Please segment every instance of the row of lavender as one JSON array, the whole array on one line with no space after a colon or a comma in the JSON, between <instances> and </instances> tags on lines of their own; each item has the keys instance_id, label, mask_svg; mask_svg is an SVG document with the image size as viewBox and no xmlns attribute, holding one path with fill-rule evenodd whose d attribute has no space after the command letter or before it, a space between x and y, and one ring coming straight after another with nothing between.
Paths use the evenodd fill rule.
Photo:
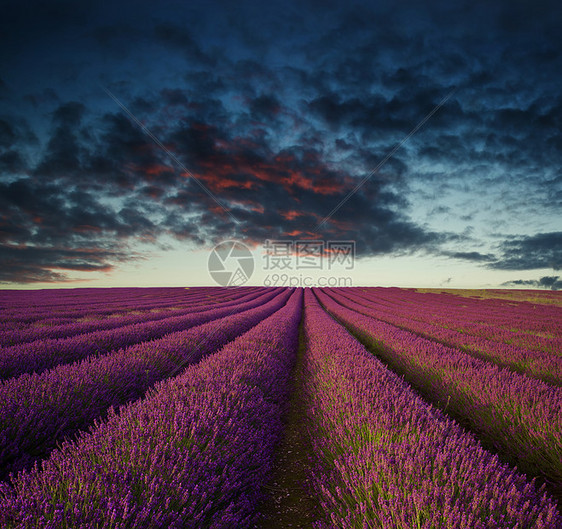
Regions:
<instances>
[{"instance_id":1,"label":"row of lavender","mask_svg":"<svg viewBox=\"0 0 562 529\"><path fill-rule=\"evenodd\" d=\"M432 339L453 347L461 348L477 357L494 362L498 365L508 367L518 372L527 374L555 385L562 385L562 337L550 341L561 344L550 351L533 351L522 347L469 334L465 331L456 330L455 318L451 318L450 327L444 327L445 323L431 323L437 310L431 303L405 306L399 303L393 304L393 294L383 294L384 298L391 305L382 305L379 300L382 294L348 289L336 289L326 291L353 301L357 309L368 315L374 316L383 321L415 333L426 338ZM359 309L360 304L363 308Z\"/></svg>"},{"instance_id":2,"label":"row of lavender","mask_svg":"<svg viewBox=\"0 0 562 529\"><path fill-rule=\"evenodd\" d=\"M61 365L40 374L27 374L0 384L0 470L0 479L6 478L8 472L14 472L30 466L37 460L48 455L58 442L73 435L76 431L87 428L94 420L103 416L111 406L116 406L141 397L155 382L171 376L187 364L196 362L249 329L285 304L289 293L280 289L251 302L241 303L233 308L211 310L192 322L196 327L171 333L161 339L142 343L98 357L93 357L68 365Z\"/></svg>"},{"instance_id":3,"label":"row of lavender","mask_svg":"<svg viewBox=\"0 0 562 529\"><path fill-rule=\"evenodd\" d=\"M559 306L521 301L490 299L473 299L451 294L422 294L401 289L400 295L397 288L387 293L393 302L400 297L408 307L413 304L420 308L415 312L422 312L424 306L432 311L426 314L435 323L451 327L464 332L537 350L553 350L560 342L551 340L558 338L562 329L562 308ZM362 289L365 293L372 294L375 289Z\"/></svg>"},{"instance_id":4,"label":"row of lavender","mask_svg":"<svg viewBox=\"0 0 562 529\"><path fill-rule=\"evenodd\" d=\"M207 300L211 302L216 298L232 299L250 292L256 290L256 287L242 287L237 289L204 288L200 287L189 289L177 288L154 292L143 296L134 295L134 289L96 289L96 293L89 294L83 291L88 289L78 289L83 297L81 302L69 302L67 291L56 290L57 295L47 299L44 304L35 308L27 305L24 298L23 303L12 306L6 303L1 304L0 324L8 328L24 328L33 325L51 326L53 321L68 323L85 317L100 318L122 315L132 311L158 310L182 304ZM27 303L31 303L31 298L29 293ZM17 291L9 291L14 297ZM120 291L117 295L114 290Z\"/></svg>"},{"instance_id":5,"label":"row of lavender","mask_svg":"<svg viewBox=\"0 0 562 529\"><path fill-rule=\"evenodd\" d=\"M239 296L244 295L244 292L232 292L223 293L218 290L215 294L193 293L187 294L181 291L157 302L151 297L147 299L122 301L117 304L108 303L98 305L85 303L73 306L66 306L57 310L53 307L46 307L37 312L21 310L21 312L3 310L0 318L3 331L9 333L32 332L50 333L52 328L84 322L91 322L118 319L129 315L177 310L183 307L204 302L211 303L217 298L225 300L232 300ZM13 339L16 344L19 336L16 333L12 339L9 335L2 342ZM25 333L21 336L25 339Z\"/></svg>"},{"instance_id":6,"label":"row of lavender","mask_svg":"<svg viewBox=\"0 0 562 529\"><path fill-rule=\"evenodd\" d=\"M95 314L98 310L102 313L108 310L126 310L131 306L154 304L190 297L193 293L180 288L173 291L169 289L147 289L147 294L141 294L145 289L124 288L116 289L88 289L40 291L0 291L0 305L2 309L1 319L2 323L10 321L26 321L31 322L48 314L55 315L63 317L85 309Z\"/></svg>"},{"instance_id":7,"label":"row of lavender","mask_svg":"<svg viewBox=\"0 0 562 529\"><path fill-rule=\"evenodd\" d=\"M477 440L452 420L420 398L403 379L391 372L344 329L324 312L311 292L307 290L304 328L307 348L304 377L314 454L312 476L328 519L318 527L360 528L364 527L485 529L515 527L551 528L562 527L562 520L553 501L517 472L483 449ZM320 298L338 315L343 314L324 296Z\"/></svg>"},{"instance_id":8,"label":"row of lavender","mask_svg":"<svg viewBox=\"0 0 562 529\"><path fill-rule=\"evenodd\" d=\"M0 524L4 527L132 527L251 527L259 514L254 510L272 465L275 446L282 432L282 415L286 409L288 385L295 354L303 293L298 289L281 309L291 292L281 291L262 307L199 328L207 353L217 348L206 337L224 329L246 328L271 313L257 326L175 378L156 385L146 397L113 412L75 442L65 442L40 468L20 473L10 484L1 485ZM456 528L526 527L547 528L562 526L562 521L552 500L525 478L482 449L473 437L413 393L405 382L390 372L341 327L322 311L311 292L307 290L305 315L306 351L304 361L306 376L305 404L311 420L315 491L329 515L322 527L449 527ZM174 347L172 338L161 346L181 363L181 359L196 360L197 343L187 340ZM150 343L145 355L157 354ZM117 372L109 377L115 383Z\"/></svg>"},{"instance_id":9,"label":"row of lavender","mask_svg":"<svg viewBox=\"0 0 562 529\"><path fill-rule=\"evenodd\" d=\"M480 315L482 316L480 323L484 325L489 323L495 326L502 326L508 328L535 331L548 330L551 325L559 322L560 305L548 304L549 295L547 291L536 292L532 295L527 291L527 297L534 297L533 302L517 298L517 291L501 291L505 297L509 293L514 294L506 299L474 297L467 295L462 295L453 294L454 291L445 294L432 292L422 294L409 290L396 288L387 290L393 290L393 296L400 293L405 301L411 301L424 303L429 301L432 305L441 306L444 315L448 309L451 316L456 317L455 311L461 309L460 317L467 315L467 322L471 322ZM552 295L554 299L559 298L554 291ZM374 290L366 287L365 291ZM487 291L493 296L493 291Z\"/></svg>"},{"instance_id":10,"label":"row of lavender","mask_svg":"<svg viewBox=\"0 0 562 529\"><path fill-rule=\"evenodd\" d=\"M418 313L425 307L432 310L425 315L436 323L448 326L477 335L492 337L500 341L508 340L514 343L527 346L527 339L547 335L558 334L561 329L560 315L562 310L560 306L504 299L478 299L450 293L420 293L408 289L363 287L349 289L351 292L368 296L396 307L398 306L406 310L413 307ZM541 348L541 343L537 342L534 346Z\"/></svg>"},{"instance_id":11,"label":"row of lavender","mask_svg":"<svg viewBox=\"0 0 562 529\"><path fill-rule=\"evenodd\" d=\"M100 355L116 349L159 338L173 332L206 322L215 317L215 310L204 306L186 310L183 313L154 321L148 321L106 330L101 330L60 339L50 338L16 345L0 349L0 379L6 379L28 372L38 373L58 365L78 361L92 355ZM273 294L269 291L260 290L232 301L221 304L219 310L226 315L237 309L241 302L260 303L261 298L265 299Z\"/></svg>"},{"instance_id":12,"label":"row of lavender","mask_svg":"<svg viewBox=\"0 0 562 529\"><path fill-rule=\"evenodd\" d=\"M377 319L376 312L366 312L365 306L354 302L344 296L317 291L317 296L327 310L357 335L382 359L431 401L442 407L476 432L478 436L502 456L530 475L539 477L550 485L558 496L562 492L562 388L536 380L473 357L465 352L416 335Z\"/></svg>"},{"instance_id":13,"label":"row of lavender","mask_svg":"<svg viewBox=\"0 0 562 529\"><path fill-rule=\"evenodd\" d=\"M87 528L125 527L200 528L249 527L256 516L254 505L260 494L260 488L273 463L274 449L282 431L282 416L286 409L290 374L295 357L302 306L302 291L295 291L284 307L207 359L187 369L177 377L158 384L144 399L120 408L118 414L111 411L107 420L98 424L75 443L65 443L45 461L42 468L20 473L11 485L1 484L0 523L2 527Z\"/></svg>"},{"instance_id":14,"label":"row of lavender","mask_svg":"<svg viewBox=\"0 0 562 529\"><path fill-rule=\"evenodd\" d=\"M170 288L124 288L101 289L93 288L40 290L29 290L25 291L11 290L0 290L0 306L3 310L20 309L28 309L32 311L44 309L55 310L72 306L81 306L89 303L93 307L97 304L110 304L128 302L135 302L140 299L150 299L157 300L163 297L167 298L178 294L178 289Z\"/></svg>"},{"instance_id":15,"label":"row of lavender","mask_svg":"<svg viewBox=\"0 0 562 529\"><path fill-rule=\"evenodd\" d=\"M349 289L350 293L361 295L388 308L405 312L412 312L415 319L494 341L507 343L541 351L560 351L560 332L562 328L562 307L492 299L474 299L451 294L419 293L403 289L357 288Z\"/></svg>"},{"instance_id":16,"label":"row of lavender","mask_svg":"<svg viewBox=\"0 0 562 529\"><path fill-rule=\"evenodd\" d=\"M55 311L61 309L66 310L70 307L82 307L87 305L93 308L97 306L125 306L144 302L153 303L174 299L184 299L190 296L198 296L203 293L224 292L222 287L194 287L190 288L174 287L156 287L150 288L124 287L122 288L95 288L36 290L23 291L19 290L0 290L0 309L5 310L19 309L23 310L27 308L32 311L50 310ZM250 289L254 287L239 287L240 290Z\"/></svg>"},{"instance_id":17,"label":"row of lavender","mask_svg":"<svg viewBox=\"0 0 562 529\"><path fill-rule=\"evenodd\" d=\"M0 345L5 346L15 345L42 339L64 338L96 331L106 330L147 321L154 321L165 318L198 308L203 309L207 308L211 305L230 302L234 302L244 296L243 292L237 292L235 297L231 291L218 293L213 296L208 295L192 296L186 299L173 301L169 300L163 306L150 304L148 309L144 305L141 309L137 304L125 312L119 313L110 312L110 317L98 318L91 317L86 305L82 310L87 317L76 318L69 323L39 327L35 326L29 326L14 328L7 328L0 331ZM264 289L255 289L247 295L257 294Z\"/></svg>"}]
</instances>

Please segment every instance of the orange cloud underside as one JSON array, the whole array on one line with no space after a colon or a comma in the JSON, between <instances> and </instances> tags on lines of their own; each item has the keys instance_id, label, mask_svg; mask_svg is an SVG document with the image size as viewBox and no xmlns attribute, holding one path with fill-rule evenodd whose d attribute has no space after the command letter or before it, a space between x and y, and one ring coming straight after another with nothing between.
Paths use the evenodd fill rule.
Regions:
<instances>
[{"instance_id":1,"label":"orange cloud underside","mask_svg":"<svg viewBox=\"0 0 562 529\"><path fill-rule=\"evenodd\" d=\"M214 144L218 150L211 157L199 162L200 169L194 174L199 179L213 192L219 192L226 189L255 189L260 187L260 182L267 182L281 185L286 190L291 193L302 189L325 195L341 193L347 185L347 178L341 178L330 170L319 160L308 157L302 162L306 169L294 169L300 163L293 155L284 153L275 156L271 162L261 159L251 159L242 151L248 148L248 143L257 148L250 140L239 138L229 145L223 140ZM181 176L188 177L191 176L184 172ZM153 174L156 169L152 168Z\"/></svg>"},{"instance_id":2,"label":"orange cloud underside","mask_svg":"<svg viewBox=\"0 0 562 529\"><path fill-rule=\"evenodd\" d=\"M293 220L298 217L303 215L303 213L298 211L293 210L289 210L289 211L279 213L286 219L289 220Z\"/></svg>"}]
</instances>

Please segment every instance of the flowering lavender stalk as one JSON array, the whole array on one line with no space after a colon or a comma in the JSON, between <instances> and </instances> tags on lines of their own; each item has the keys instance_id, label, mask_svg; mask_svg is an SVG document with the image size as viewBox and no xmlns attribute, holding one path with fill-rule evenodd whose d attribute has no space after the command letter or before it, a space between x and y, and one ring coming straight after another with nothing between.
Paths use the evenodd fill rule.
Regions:
<instances>
[{"instance_id":1,"label":"flowering lavender stalk","mask_svg":"<svg viewBox=\"0 0 562 529\"><path fill-rule=\"evenodd\" d=\"M458 347L478 358L491 361L500 366L507 367L517 372L522 373L555 385L562 385L562 357L560 353L562 349L562 337L559 341L561 349L549 351L532 351L528 349L499 341L495 341L484 337L471 335L466 332L466 326L463 332L455 330L455 319L451 317L439 325L428 321L436 311L430 303L418 308L411 306L406 310L401 306L395 308L391 307L382 307L366 298L344 289L326 292L345 305L347 300L353 302L352 308L365 315L370 316L452 347ZM500 337L500 332L496 329L495 335Z\"/></svg>"},{"instance_id":2,"label":"flowering lavender stalk","mask_svg":"<svg viewBox=\"0 0 562 529\"><path fill-rule=\"evenodd\" d=\"M5 379L27 372L40 372L63 363L70 363L85 358L90 355L99 355L112 350L158 338L170 333L189 328L231 313L235 306L237 311L258 306L278 294L279 290L268 291L260 296L247 302L239 303L235 301L223 304L220 309L213 309L202 312L190 312L183 315L170 317L160 321L141 323L104 331L98 331L64 339L50 339L37 341L5 348L0 350L0 378Z\"/></svg>"},{"instance_id":3,"label":"flowering lavender stalk","mask_svg":"<svg viewBox=\"0 0 562 529\"><path fill-rule=\"evenodd\" d=\"M515 527L551 528L562 527L562 519L551 499L521 474L499 461L498 457L484 450L474 437L419 397L406 382L390 371L321 309L311 291L305 292L305 337L307 346L304 363L306 396L311 427L310 433L314 449L313 462L313 479L327 518L316 527L363 528L485 529Z\"/></svg>"},{"instance_id":4,"label":"flowering lavender stalk","mask_svg":"<svg viewBox=\"0 0 562 529\"><path fill-rule=\"evenodd\" d=\"M0 291L0 321L3 325L16 324L20 328L26 324L47 323L53 319L63 319L71 321L84 315L92 315L105 316L117 313L125 313L131 310L139 310L170 306L174 304L205 299L210 302L217 296L234 299L261 289L254 287L236 287L236 290L217 287L195 287L188 289L175 287L150 289L128 288L57 290L49 291L49 297L45 298L43 291Z\"/></svg>"},{"instance_id":5,"label":"flowering lavender stalk","mask_svg":"<svg viewBox=\"0 0 562 529\"><path fill-rule=\"evenodd\" d=\"M96 419L103 416L110 406L116 406L140 397L156 382L177 372L179 368L198 361L249 329L284 305L291 293L285 290L264 305L245 311L239 311L224 318L215 320L189 330L173 333L161 339L136 345L99 357L89 358L79 363L59 366L41 374L27 374L0 384L0 479L5 479L8 473L30 467L35 460L47 456L55 447L57 442L88 426Z\"/></svg>"},{"instance_id":6,"label":"flowering lavender stalk","mask_svg":"<svg viewBox=\"0 0 562 529\"><path fill-rule=\"evenodd\" d=\"M222 295L196 297L192 295L189 301L182 300L173 302L169 301L164 304L138 305L131 306L128 312L120 314L110 313L111 317L88 319L84 322L83 317L91 314L86 304L82 310L79 321L75 321L61 325L7 329L0 331L0 344L5 347L16 344L20 344L40 339L65 338L91 332L111 329L151 321L156 321L185 313L208 310L211 304L214 307L222 302L223 306L232 301L232 295L224 291ZM242 296L237 296L235 301L239 302L248 301L259 296L259 291Z\"/></svg>"},{"instance_id":7,"label":"flowering lavender stalk","mask_svg":"<svg viewBox=\"0 0 562 529\"><path fill-rule=\"evenodd\" d=\"M281 415L287 404L290 371L294 362L302 304L302 291L294 291L286 306L219 351L175 378L158 384L145 399L123 407L75 443L65 443L44 462L42 470L20 473L10 486L1 483L0 523L2 527L85 528L249 528L255 517L254 507L261 494L259 486L266 482L272 463L274 450L282 429Z\"/></svg>"},{"instance_id":8,"label":"flowering lavender stalk","mask_svg":"<svg viewBox=\"0 0 562 529\"><path fill-rule=\"evenodd\" d=\"M339 304L321 291L316 290L317 297L327 309L366 343L395 370L404 375L408 381L438 404L465 421L478 436L497 451L502 456L530 475L543 477L559 494L562 483L562 388L549 385L539 380L529 378L475 358L463 352L423 338L378 320L363 315Z\"/></svg>"},{"instance_id":9,"label":"flowering lavender stalk","mask_svg":"<svg viewBox=\"0 0 562 529\"><path fill-rule=\"evenodd\" d=\"M31 323L52 315L60 317L79 317L85 308L92 314L108 314L112 312L126 311L133 307L142 307L153 306L158 303L197 297L197 293L177 288L151 288L145 289L129 288L88 289L72 289L74 290L56 289L47 291L0 291L0 306L2 310L0 322L17 321Z\"/></svg>"},{"instance_id":10,"label":"flowering lavender stalk","mask_svg":"<svg viewBox=\"0 0 562 529\"><path fill-rule=\"evenodd\" d=\"M378 309L389 310L394 313L411 316L414 320L429 323L496 342L506 343L532 350L548 352L559 355L562 351L562 307L509 302L495 299L480 299L476 300L450 294L422 294L403 289L352 288L334 289L340 294L351 294L356 299L360 297L376 304Z\"/></svg>"}]
</instances>

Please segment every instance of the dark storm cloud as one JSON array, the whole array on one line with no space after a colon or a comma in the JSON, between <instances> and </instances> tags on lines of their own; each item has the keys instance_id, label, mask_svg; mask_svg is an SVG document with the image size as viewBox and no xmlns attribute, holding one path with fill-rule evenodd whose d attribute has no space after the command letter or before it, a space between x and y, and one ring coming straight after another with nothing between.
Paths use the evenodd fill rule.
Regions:
<instances>
[{"instance_id":1,"label":"dark storm cloud","mask_svg":"<svg viewBox=\"0 0 562 529\"><path fill-rule=\"evenodd\" d=\"M164 89L160 92L162 99L163 103L169 105L179 105L186 106L189 101L186 94L185 90L175 89Z\"/></svg>"},{"instance_id":2,"label":"dark storm cloud","mask_svg":"<svg viewBox=\"0 0 562 529\"><path fill-rule=\"evenodd\" d=\"M130 253L111 249L92 247L84 249L75 248L41 247L17 247L4 245L0 247L0 283L8 283L13 282L24 283L69 281L66 270L85 272L100 271L107 272L114 269L115 263L133 258Z\"/></svg>"},{"instance_id":3,"label":"dark storm cloud","mask_svg":"<svg viewBox=\"0 0 562 529\"><path fill-rule=\"evenodd\" d=\"M120 261L135 257L134 253L128 250L126 242L132 236L141 237L154 234L154 225L137 210L125 208L116 211L102 205L89 193L74 190L62 191L60 187L50 184L40 184L27 179L0 185L0 209L3 213L0 219L0 281L32 282L52 280L61 281L66 277L63 270L86 271L109 271Z\"/></svg>"},{"instance_id":4,"label":"dark storm cloud","mask_svg":"<svg viewBox=\"0 0 562 529\"><path fill-rule=\"evenodd\" d=\"M532 25L523 24L515 33L516 24L503 25L504 9L476 3L472 9L456 4L435 3L422 9L408 2L403 9L377 17L376 11L365 8L359 17L344 14L338 26L315 48L309 47L324 67L322 87L317 97L308 101L308 109L332 128L339 130L348 127L364 131L365 137L376 139L377 130L407 133L445 94L449 87L458 86L457 93L414 140L420 145L421 153L437 163L489 163L489 169L499 162L519 167L551 165L553 159L560 159L561 148L557 143L560 113L552 98L557 92L554 88L561 79L561 39L546 41L538 39ZM415 14L427 9L431 12L437 33L426 33L429 18L426 11L415 21ZM529 20L537 20L535 10L518 5L519 14L529 11ZM556 26L550 17L546 22L547 33ZM483 134L490 138L487 148L482 149ZM560 6L550 1L553 12L560 13ZM379 83L390 92L373 90ZM480 18L475 31L467 29ZM403 23L410 18L414 19L414 24Z\"/></svg>"},{"instance_id":5,"label":"dark storm cloud","mask_svg":"<svg viewBox=\"0 0 562 529\"><path fill-rule=\"evenodd\" d=\"M34 133L30 130L29 125L23 120L0 119L0 175L11 175L25 173L28 168L28 162L27 157L24 151L27 148L37 146L37 138Z\"/></svg>"},{"instance_id":6,"label":"dark storm cloud","mask_svg":"<svg viewBox=\"0 0 562 529\"><path fill-rule=\"evenodd\" d=\"M172 23L163 23L155 26L154 31L155 38L164 45L182 53L185 57L191 61L205 65L212 66L216 63L215 59L203 52L201 48L193 38L190 31L185 27Z\"/></svg>"},{"instance_id":7,"label":"dark storm cloud","mask_svg":"<svg viewBox=\"0 0 562 529\"><path fill-rule=\"evenodd\" d=\"M63 281L67 277L65 271L108 271L127 256L134 259L134 253L127 249L127 241L132 237L154 237L156 229L150 218L142 214L146 209L142 203L133 208L126 205L104 205L100 199L118 195L115 186L123 180L126 171L124 166L120 166L118 157L101 157L115 147L116 132L114 128L102 136L102 150L94 152L91 139L83 129L86 112L85 106L74 101L58 106L51 116L51 131L42 155L27 176L0 183L0 281L24 282ZM131 164L135 159L131 153L137 153L137 161L150 165L152 159L141 151L146 148L146 141L134 143L134 134L126 135L125 127L120 127L119 138L122 143L118 150ZM14 134L11 128L4 126L4 137L11 138ZM9 151L0 156L0 163L5 160ZM17 173L12 166L10 173L12 177Z\"/></svg>"},{"instance_id":8,"label":"dark storm cloud","mask_svg":"<svg viewBox=\"0 0 562 529\"><path fill-rule=\"evenodd\" d=\"M168 137L174 144L176 152L181 153L182 156L190 166L200 167L199 163L212 163L214 159L220 162L219 158L223 156L220 150L216 146L217 142L224 142L229 140L222 130L213 125L202 122L181 122L178 127L173 130Z\"/></svg>"},{"instance_id":9,"label":"dark storm cloud","mask_svg":"<svg viewBox=\"0 0 562 529\"><path fill-rule=\"evenodd\" d=\"M193 163L202 182L222 200L235 205L231 211L241 221L239 225L230 226L236 236L258 242L271 238L291 237L295 238L316 237L357 240L360 255L368 255L417 250L428 244L437 243L445 239L442 235L428 231L408 220L406 216L398 212L403 198L385 188L384 184L375 179L352 197L324 227L320 232L316 233L313 228L341 201L343 191L351 188L352 182L346 174L329 168L323 162L321 153L313 149L291 149L287 151L273 151L264 140L234 141L216 128L195 126L177 131L174 137L183 141L181 152ZM173 204L194 204L198 209L203 203L212 208L213 204L203 192L193 186L168 199ZM215 217L206 217L205 225L209 236L224 234L224 224L216 231L213 225L225 216L218 208L214 208Z\"/></svg>"},{"instance_id":10,"label":"dark storm cloud","mask_svg":"<svg viewBox=\"0 0 562 529\"><path fill-rule=\"evenodd\" d=\"M12 146L16 139L16 133L14 129L13 125L4 120L0 120L0 147L6 148Z\"/></svg>"},{"instance_id":11,"label":"dark storm cloud","mask_svg":"<svg viewBox=\"0 0 562 529\"><path fill-rule=\"evenodd\" d=\"M49 105L60 104L60 99L57 93L53 89L49 88L44 88L41 92L33 93L27 93L23 96L23 100L30 104L35 110L41 108L45 105Z\"/></svg>"},{"instance_id":12,"label":"dark storm cloud","mask_svg":"<svg viewBox=\"0 0 562 529\"><path fill-rule=\"evenodd\" d=\"M126 197L136 189L145 185L174 186L177 179L178 174L174 166L163 151L134 123L124 114L108 113L103 115L93 127L97 130L96 138L86 156L83 157L81 185L104 194ZM150 100L149 105L155 104ZM158 129L154 131L159 134Z\"/></svg>"},{"instance_id":13,"label":"dark storm cloud","mask_svg":"<svg viewBox=\"0 0 562 529\"><path fill-rule=\"evenodd\" d=\"M503 242L500 247L502 254L499 260L491 264L490 267L503 270L527 270L547 268L558 270L562 267L562 232L552 232L548 233L540 233L533 236L519 237Z\"/></svg>"},{"instance_id":14,"label":"dark storm cloud","mask_svg":"<svg viewBox=\"0 0 562 529\"><path fill-rule=\"evenodd\" d=\"M82 149L81 142L85 132L80 130L85 109L83 104L76 102L69 102L61 105L54 111L52 118L53 128L42 160L37 169L37 173L43 177L56 178L77 174L81 168Z\"/></svg>"},{"instance_id":15,"label":"dark storm cloud","mask_svg":"<svg viewBox=\"0 0 562 529\"><path fill-rule=\"evenodd\" d=\"M479 252L475 251L469 252L459 252L443 252L443 255L454 259L458 259L465 260L482 263L488 263L495 260L497 258L491 254L483 254Z\"/></svg>"},{"instance_id":16,"label":"dark storm cloud","mask_svg":"<svg viewBox=\"0 0 562 529\"><path fill-rule=\"evenodd\" d=\"M109 233L114 236L126 237L136 233L141 233L152 226L147 221L136 224L129 224L121 211L104 206L90 193L74 189L64 190L52 184L39 184L28 179L24 179L0 185L0 204L5 216L2 225L6 231L0 230L0 237L13 243L20 242L38 244L61 244L66 240L84 244L91 240L95 240L97 235L103 232ZM6 234L26 230L27 238L22 241L11 240Z\"/></svg>"},{"instance_id":17,"label":"dark storm cloud","mask_svg":"<svg viewBox=\"0 0 562 529\"><path fill-rule=\"evenodd\" d=\"M19 152L15 150L10 150L0 154L0 174L15 174L20 173L25 171L27 167L25 160Z\"/></svg>"},{"instance_id":18,"label":"dark storm cloud","mask_svg":"<svg viewBox=\"0 0 562 529\"><path fill-rule=\"evenodd\" d=\"M268 121L274 118L276 114L280 112L281 108L280 103L276 97L271 95L261 95L250 102L250 111L252 118L258 121L263 120Z\"/></svg>"},{"instance_id":19,"label":"dark storm cloud","mask_svg":"<svg viewBox=\"0 0 562 529\"><path fill-rule=\"evenodd\" d=\"M157 244L164 235L199 246L231 237L260 243L269 238L355 239L360 256L422 252L462 260L504 271L560 267L560 233L549 233L505 239L494 255L480 251L451 251L446 244L467 242L464 233L449 233L445 223L438 230L411 219L412 205L429 204L432 220L455 214L458 221L471 222L478 216L432 200L448 191L463 189L468 193L483 193L499 179L510 182L512 189L537 201L536 208L553 207L560 198L562 103L558 88L562 80L562 41L556 36L560 3L454 3L437 1L425 6L413 1L355 6L333 1L330 8L311 0L300 4L239 2L235 4L192 2L188 9L145 2L123 3L107 14L94 2L53 2L30 9L15 3L0 23L8 48L28 53L30 72L47 80L36 85L28 74L22 90L0 81L0 95L42 116L41 128L26 127L15 111L0 118L0 208L0 240L3 247L3 281L61 281L66 271L108 270L133 254L128 245L139 241ZM92 81L102 80L240 222L236 225L206 192L102 93L92 97ZM401 150L330 218L318 233L313 229L454 86L457 92ZM117 18L118 7L128 14L127 24ZM73 96L78 83L86 97ZM99 250L99 258L87 253L88 247ZM471 239L472 248L486 247Z\"/></svg>"},{"instance_id":20,"label":"dark storm cloud","mask_svg":"<svg viewBox=\"0 0 562 529\"><path fill-rule=\"evenodd\" d=\"M392 107L397 105L387 101L381 96L374 96L368 101L362 101L357 98L345 100L338 94L330 94L321 96L309 102L309 111L320 117L332 128L349 127L360 128L364 131L374 127L385 130L393 129L403 131L409 124L394 112Z\"/></svg>"},{"instance_id":21,"label":"dark storm cloud","mask_svg":"<svg viewBox=\"0 0 562 529\"><path fill-rule=\"evenodd\" d=\"M6 239L30 240L35 244L48 244L55 248L62 243L78 245L84 242L110 244L110 237L125 238L130 237L155 239L163 233L198 244L220 240L228 230L236 237L260 243L269 238L312 237L356 240L359 256L414 252L446 242L449 235L430 231L412 222L401 211L407 203L401 195L390 190L385 182L375 177L350 199L318 234L312 230L340 201L344 192L352 187L353 181L345 172L329 168L324 162L322 152L313 148L274 149L264 136L234 137L220 101L203 100L191 103L204 121L178 119L162 131L162 138L207 187L232 209L240 224L235 226L202 190L196 186L123 114L105 114L95 128L100 131L95 151L87 146L81 132L85 111L82 105L73 102L60 106L53 114L52 133L43 157L34 174L35 178L55 173L59 179L66 179L69 189L20 181L7 186L3 194L12 210L11 218L27 228L27 237L13 225L5 225L2 233ZM275 96L257 96L248 103L250 115L267 121L284 109ZM144 202L119 209L107 209L91 196L93 191L130 197L130 203L142 196ZM38 256L37 271L28 270L26 277L48 278L44 263L50 253L21 253L29 264ZM73 263L63 259L56 262L56 267L85 271L111 267L111 252L99 263L72 269ZM165 92L164 103L184 108L187 100L180 91ZM479 262L489 261L492 256L471 252L457 252L448 256ZM407 171L407 166L397 158L388 165L397 176ZM161 205L167 209L166 217L156 224L149 217ZM381 158L368 151L359 151L359 158L368 165ZM157 104L147 99L146 110Z\"/></svg>"},{"instance_id":22,"label":"dark storm cloud","mask_svg":"<svg viewBox=\"0 0 562 529\"><path fill-rule=\"evenodd\" d=\"M502 286L515 287L543 288L553 290L562 290L562 280L560 280L560 276L544 276L537 280L515 280L509 281L502 283Z\"/></svg>"}]
</instances>

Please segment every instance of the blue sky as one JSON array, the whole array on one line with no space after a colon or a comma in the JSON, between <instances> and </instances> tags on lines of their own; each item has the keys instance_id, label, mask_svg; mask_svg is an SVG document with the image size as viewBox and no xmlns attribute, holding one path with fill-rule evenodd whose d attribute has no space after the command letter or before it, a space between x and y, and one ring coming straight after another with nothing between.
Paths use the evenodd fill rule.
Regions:
<instances>
[{"instance_id":1,"label":"blue sky","mask_svg":"<svg viewBox=\"0 0 562 529\"><path fill-rule=\"evenodd\" d=\"M421 2L391 2L142 2L8 2L0 27L0 280L4 288L212 284L206 264L211 247L225 240L241 240L253 250L257 265L252 281L259 285L264 278L262 247L265 240L355 240L354 284L412 286L559 288L562 245L562 94L561 5L555 1ZM321 222L443 99L447 98L426 123L320 227Z\"/></svg>"}]
</instances>

